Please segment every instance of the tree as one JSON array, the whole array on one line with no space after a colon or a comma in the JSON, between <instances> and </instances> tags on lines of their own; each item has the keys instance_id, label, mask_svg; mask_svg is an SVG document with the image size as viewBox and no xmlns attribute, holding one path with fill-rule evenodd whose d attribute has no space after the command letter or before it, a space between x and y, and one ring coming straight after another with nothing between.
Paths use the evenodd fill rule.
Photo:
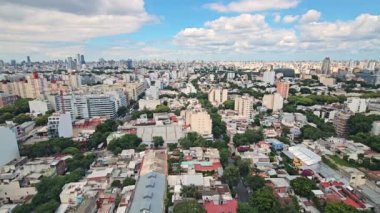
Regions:
<instances>
[{"instance_id":1,"label":"tree","mask_svg":"<svg viewBox=\"0 0 380 213\"><path fill-rule=\"evenodd\" d=\"M255 209L251 207L248 203L243 203L239 202L238 204L237 213L257 213L257 211L255 211Z\"/></svg>"},{"instance_id":2,"label":"tree","mask_svg":"<svg viewBox=\"0 0 380 213\"><path fill-rule=\"evenodd\" d=\"M51 115L42 115L44 116L39 116L34 119L34 120L36 124L36 126L43 126L47 124L48 120L48 117Z\"/></svg>"},{"instance_id":3,"label":"tree","mask_svg":"<svg viewBox=\"0 0 380 213\"><path fill-rule=\"evenodd\" d=\"M136 181L136 180L130 177L128 177L124 179L123 182L123 186L125 187L126 186L135 185Z\"/></svg>"},{"instance_id":4,"label":"tree","mask_svg":"<svg viewBox=\"0 0 380 213\"><path fill-rule=\"evenodd\" d=\"M231 186L236 186L239 181L240 177L240 173L238 168L236 166L232 165L228 166L227 166L223 173L223 177L226 182Z\"/></svg>"},{"instance_id":5,"label":"tree","mask_svg":"<svg viewBox=\"0 0 380 213\"><path fill-rule=\"evenodd\" d=\"M192 184L193 185L187 186L182 186L181 192L181 196L185 198L193 198L197 199L198 195L198 191L196 186Z\"/></svg>"},{"instance_id":6,"label":"tree","mask_svg":"<svg viewBox=\"0 0 380 213\"><path fill-rule=\"evenodd\" d=\"M255 176L257 175L253 176L247 176L246 179L247 184L253 192L254 191L258 191L256 190L260 189L265 186L265 179L259 176Z\"/></svg>"},{"instance_id":7,"label":"tree","mask_svg":"<svg viewBox=\"0 0 380 213\"><path fill-rule=\"evenodd\" d=\"M119 138L113 140L108 144L107 149L111 151L115 154L119 154L123 149L135 149L139 146L142 141L140 137L139 139L136 135L133 135L127 134Z\"/></svg>"},{"instance_id":8,"label":"tree","mask_svg":"<svg viewBox=\"0 0 380 213\"><path fill-rule=\"evenodd\" d=\"M167 106L163 104L161 104L157 106L155 112L160 113L165 112L169 112L170 110L171 109Z\"/></svg>"},{"instance_id":9,"label":"tree","mask_svg":"<svg viewBox=\"0 0 380 213\"><path fill-rule=\"evenodd\" d=\"M28 121L31 121L32 119L31 117L25 114L21 114L17 115L16 117L14 117L13 121L18 124L21 124Z\"/></svg>"},{"instance_id":10,"label":"tree","mask_svg":"<svg viewBox=\"0 0 380 213\"><path fill-rule=\"evenodd\" d=\"M233 100L228 100L223 103L225 109L232 109L233 110L234 109L235 101Z\"/></svg>"},{"instance_id":11,"label":"tree","mask_svg":"<svg viewBox=\"0 0 380 213\"><path fill-rule=\"evenodd\" d=\"M123 186L120 180L115 180L111 183L111 187L117 188L121 188Z\"/></svg>"},{"instance_id":12,"label":"tree","mask_svg":"<svg viewBox=\"0 0 380 213\"><path fill-rule=\"evenodd\" d=\"M268 212L272 213L279 212L279 204L272 191L270 187L264 187L254 192L250 200L250 206L255 208L260 212Z\"/></svg>"},{"instance_id":13,"label":"tree","mask_svg":"<svg viewBox=\"0 0 380 213\"><path fill-rule=\"evenodd\" d=\"M258 129L260 130L247 130L245 133L241 134L235 134L234 138L233 136L233 141L236 147L237 146L248 145L254 143L256 143L264 139L264 137L262 129Z\"/></svg>"},{"instance_id":14,"label":"tree","mask_svg":"<svg viewBox=\"0 0 380 213\"><path fill-rule=\"evenodd\" d=\"M251 162L249 160L245 159L243 160L241 160L237 161L237 165L241 176L244 177L245 177L250 174L251 170Z\"/></svg>"},{"instance_id":15,"label":"tree","mask_svg":"<svg viewBox=\"0 0 380 213\"><path fill-rule=\"evenodd\" d=\"M301 128L302 136L302 138L307 139L318 140L316 139L324 138L326 136L324 132L323 133L320 129L310 126L311 125L306 125Z\"/></svg>"},{"instance_id":16,"label":"tree","mask_svg":"<svg viewBox=\"0 0 380 213\"><path fill-rule=\"evenodd\" d=\"M359 212L358 210L351 206L347 205L343 203L327 203L327 204L324 209L324 212L327 213L354 213Z\"/></svg>"},{"instance_id":17,"label":"tree","mask_svg":"<svg viewBox=\"0 0 380 213\"><path fill-rule=\"evenodd\" d=\"M52 213L56 211L55 210L59 207L59 203L58 202L54 200L50 200L50 201L39 206L35 209L35 212L43 212L50 213L48 212Z\"/></svg>"},{"instance_id":18,"label":"tree","mask_svg":"<svg viewBox=\"0 0 380 213\"><path fill-rule=\"evenodd\" d=\"M127 114L128 110L129 109L125 106L123 106L119 108L117 112L117 116L119 117L123 117Z\"/></svg>"},{"instance_id":19,"label":"tree","mask_svg":"<svg viewBox=\"0 0 380 213\"><path fill-rule=\"evenodd\" d=\"M312 92L309 88L305 87L302 87L300 90L301 93L304 94L311 94Z\"/></svg>"},{"instance_id":20,"label":"tree","mask_svg":"<svg viewBox=\"0 0 380 213\"><path fill-rule=\"evenodd\" d=\"M304 177L299 177L295 179L294 178L291 182L291 185L295 193L296 194L300 196L305 197L310 199L313 196L312 191L312 190L317 189L316 183L308 178Z\"/></svg>"},{"instance_id":21,"label":"tree","mask_svg":"<svg viewBox=\"0 0 380 213\"><path fill-rule=\"evenodd\" d=\"M162 137L160 136L155 136L154 138L153 136L153 141L154 145L156 148L161 147L164 145L164 141Z\"/></svg>"},{"instance_id":22,"label":"tree","mask_svg":"<svg viewBox=\"0 0 380 213\"><path fill-rule=\"evenodd\" d=\"M174 213L206 213L206 211L203 207L203 206L199 204L196 200L185 200L181 202L174 205L173 212Z\"/></svg>"},{"instance_id":23,"label":"tree","mask_svg":"<svg viewBox=\"0 0 380 213\"><path fill-rule=\"evenodd\" d=\"M64 149L63 149L61 153L64 154L66 154L75 155L80 153L80 150L78 148L74 147L68 147Z\"/></svg>"},{"instance_id":24,"label":"tree","mask_svg":"<svg viewBox=\"0 0 380 213\"><path fill-rule=\"evenodd\" d=\"M220 161L224 167L228 165L229 152L228 148L224 148L220 150Z\"/></svg>"}]
</instances>

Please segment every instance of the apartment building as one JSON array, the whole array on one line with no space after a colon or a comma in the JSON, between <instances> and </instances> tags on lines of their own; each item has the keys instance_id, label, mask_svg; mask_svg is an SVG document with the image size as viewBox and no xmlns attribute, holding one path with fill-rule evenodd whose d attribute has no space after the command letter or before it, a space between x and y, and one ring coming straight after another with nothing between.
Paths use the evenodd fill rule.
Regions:
<instances>
[{"instance_id":1,"label":"apartment building","mask_svg":"<svg viewBox=\"0 0 380 213\"><path fill-rule=\"evenodd\" d=\"M247 94L246 94L242 96L236 96L235 99L235 103L234 107L235 111L237 111L239 116L242 116L248 119L252 118L253 106L254 102L254 98L250 96Z\"/></svg>"},{"instance_id":2,"label":"apartment building","mask_svg":"<svg viewBox=\"0 0 380 213\"><path fill-rule=\"evenodd\" d=\"M2 108L8 105L14 104L18 98L19 97L15 95L11 95L6 93L0 93L0 108Z\"/></svg>"},{"instance_id":3,"label":"apartment building","mask_svg":"<svg viewBox=\"0 0 380 213\"><path fill-rule=\"evenodd\" d=\"M276 89L278 94L279 94L285 99L287 99L289 95L289 91L290 83L288 82L278 82L277 85Z\"/></svg>"},{"instance_id":4,"label":"apartment building","mask_svg":"<svg viewBox=\"0 0 380 213\"><path fill-rule=\"evenodd\" d=\"M55 113L51 116L48 119L48 125L47 123L48 129L48 134L49 138L62 137L67 138L71 138L73 135L72 121L71 116L69 112L65 112L67 113Z\"/></svg>"},{"instance_id":5,"label":"apartment building","mask_svg":"<svg viewBox=\"0 0 380 213\"><path fill-rule=\"evenodd\" d=\"M275 94L268 94L263 96L262 105L266 107L267 109L271 109L275 112L281 110L283 107L283 103L284 99L283 96L278 93L273 93Z\"/></svg>"},{"instance_id":6,"label":"apartment building","mask_svg":"<svg viewBox=\"0 0 380 213\"><path fill-rule=\"evenodd\" d=\"M198 110L192 110L182 111L181 113L185 118L185 124L189 126L190 126L191 130L192 131L196 132L202 135L211 135L212 133L212 121L210 115L204 110L200 110L196 109Z\"/></svg>"},{"instance_id":7,"label":"apartment building","mask_svg":"<svg viewBox=\"0 0 380 213\"><path fill-rule=\"evenodd\" d=\"M228 94L228 90L227 89L219 88L212 88L208 93L208 99L213 106L218 106L224 103L227 99Z\"/></svg>"}]
</instances>

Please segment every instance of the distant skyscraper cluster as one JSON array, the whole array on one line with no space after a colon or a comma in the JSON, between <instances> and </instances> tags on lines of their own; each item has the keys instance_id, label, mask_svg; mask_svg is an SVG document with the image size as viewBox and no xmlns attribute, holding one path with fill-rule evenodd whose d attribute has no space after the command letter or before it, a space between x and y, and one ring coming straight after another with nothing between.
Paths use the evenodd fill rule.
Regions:
<instances>
[{"instance_id":1,"label":"distant skyscraper cluster","mask_svg":"<svg viewBox=\"0 0 380 213\"><path fill-rule=\"evenodd\" d=\"M68 57L66 61L66 66L69 70L70 69L74 70L81 67L81 65L85 64L85 62L84 55L78 54L77 54L75 59L72 58L74 57Z\"/></svg>"}]
</instances>

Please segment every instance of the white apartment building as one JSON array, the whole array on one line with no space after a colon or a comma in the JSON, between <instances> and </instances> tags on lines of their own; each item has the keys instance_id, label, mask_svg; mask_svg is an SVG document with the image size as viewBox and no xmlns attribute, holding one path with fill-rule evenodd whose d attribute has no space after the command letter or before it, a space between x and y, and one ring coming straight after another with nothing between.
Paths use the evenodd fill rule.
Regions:
<instances>
[{"instance_id":1,"label":"white apartment building","mask_svg":"<svg viewBox=\"0 0 380 213\"><path fill-rule=\"evenodd\" d=\"M186 125L190 125L191 131L193 131L198 133L202 135L211 135L212 133L212 121L210 115L206 112L208 111L200 110L189 110L185 111L180 112L185 118L185 123Z\"/></svg>"},{"instance_id":2,"label":"white apartment building","mask_svg":"<svg viewBox=\"0 0 380 213\"><path fill-rule=\"evenodd\" d=\"M272 94L267 94L263 96L262 105L269 109L271 109L275 112L281 110L283 107L283 103L284 99L279 93L276 93Z\"/></svg>"},{"instance_id":3,"label":"white apartment building","mask_svg":"<svg viewBox=\"0 0 380 213\"><path fill-rule=\"evenodd\" d=\"M110 91L103 94L88 94L84 95L72 93L72 94L63 96L63 105L62 102L62 97L59 95L55 96L55 103L57 111L62 111L63 108L65 112L70 112L72 120L79 118L85 118L85 119L99 116L103 117L113 118L116 114L119 108L123 106L127 106L127 98L123 92L117 91Z\"/></svg>"},{"instance_id":4,"label":"white apartment building","mask_svg":"<svg viewBox=\"0 0 380 213\"><path fill-rule=\"evenodd\" d=\"M30 113L35 114L40 114L44 115L46 112L50 110L50 105L48 101L44 100L33 100L28 102L30 111Z\"/></svg>"},{"instance_id":5,"label":"white apartment building","mask_svg":"<svg viewBox=\"0 0 380 213\"><path fill-rule=\"evenodd\" d=\"M51 116L48 119L48 125L47 123L48 129L48 134L49 138L62 137L67 138L71 138L73 135L72 121L71 116L69 112L64 113L66 114L60 113L55 113Z\"/></svg>"},{"instance_id":6,"label":"white apartment building","mask_svg":"<svg viewBox=\"0 0 380 213\"><path fill-rule=\"evenodd\" d=\"M0 127L0 138L1 136L0 149L1 153L0 158L0 166L3 166L9 162L20 157L19 150L17 142L15 133L10 129L5 127Z\"/></svg>"},{"instance_id":7,"label":"white apartment building","mask_svg":"<svg viewBox=\"0 0 380 213\"><path fill-rule=\"evenodd\" d=\"M267 84L274 85L275 81L275 72L273 71L265 71L263 74L263 82Z\"/></svg>"},{"instance_id":8,"label":"white apartment building","mask_svg":"<svg viewBox=\"0 0 380 213\"><path fill-rule=\"evenodd\" d=\"M242 96L236 96L235 99L235 104L234 108L236 112L237 111L239 116L243 116L248 119L251 119L253 110L254 98L250 96L247 94L246 94Z\"/></svg>"},{"instance_id":9,"label":"white apartment building","mask_svg":"<svg viewBox=\"0 0 380 213\"><path fill-rule=\"evenodd\" d=\"M354 113L361 113L366 112L368 101L368 100L355 97L351 97L347 99L346 104L349 110Z\"/></svg>"},{"instance_id":10,"label":"white apartment building","mask_svg":"<svg viewBox=\"0 0 380 213\"><path fill-rule=\"evenodd\" d=\"M372 131L371 131L373 135L380 135L380 121L374 121L372 125Z\"/></svg>"},{"instance_id":11,"label":"white apartment building","mask_svg":"<svg viewBox=\"0 0 380 213\"><path fill-rule=\"evenodd\" d=\"M160 92L160 88L159 90L158 86L153 86L149 87L146 91L145 94L146 99L152 99L154 100L159 99ZM157 80L156 83L157 85Z\"/></svg>"},{"instance_id":12,"label":"white apartment building","mask_svg":"<svg viewBox=\"0 0 380 213\"><path fill-rule=\"evenodd\" d=\"M209 91L208 95L208 99L213 106L218 106L224 103L227 99L228 94L228 90L227 89L219 88L213 88Z\"/></svg>"}]
</instances>

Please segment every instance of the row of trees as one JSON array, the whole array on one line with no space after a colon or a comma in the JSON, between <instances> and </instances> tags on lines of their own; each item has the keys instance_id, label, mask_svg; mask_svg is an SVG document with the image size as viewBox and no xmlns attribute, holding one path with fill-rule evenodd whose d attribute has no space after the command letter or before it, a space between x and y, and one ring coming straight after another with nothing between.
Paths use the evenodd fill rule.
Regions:
<instances>
[{"instance_id":1,"label":"row of trees","mask_svg":"<svg viewBox=\"0 0 380 213\"><path fill-rule=\"evenodd\" d=\"M351 116L349 120L348 121L348 130L349 138L357 142L360 142L365 144L372 148L374 150L379 152L380 150L380 136L377 136L369 134L370 130L372 129L372 125L374 121L376 121L380 120L380 115L369 115L367 116L363 114L356 114L352 116Z\"/></svg>"},{"instance_id":2,"label":"row of trees","mask_svg":"<svg viewBox=\"0 0 380 213\"><path fill-rule=\"evenodd\" d=\"M110 119L108 120L107 120L103 123L97 126L95 130L94 134L91 135L88 142L88 148L93 149L91 148L96 148L100 145L98 144L104 143L106 142L106 138L113 132L117 130L118 124L116 121Z\"/></svg>"},{"instance_id":3,"label":"row of trees","mask_svg":"<svg viewBox=\"0 0 380 213\"><path fill-rule=\"evenodd\" d=\"M57 154L62 153L63 150L70 147L77 147L77 143L76 145L71 139L65 138L55 138L45 141L39 142L32 145L25 145L21 147L20 153L22 156L26 156L30 158L43 157L49 156Z\"/></svg>"},{"instance_id":4,"label":"row of trees","mask_svg":"<svg viewBox=\"0 0 380 213\"><path fill-rule=\"evenodd\" d=\"M30 117L24 114L29 112L29 106L28 101L31 99L26 99L22 98L17 100L14 104L10 105L8 105L0 109L0 124L3 123L8 120L12 120L16 123L20 124L26 121L28 121L32 120Z\"/></svg>"},{"instance_id":5,"label":"row of trees","mask_svg":"<svg viewBox=\"0 0 380 213\"><path fill-rule=\"evenodd\" d=\"M141 138L140 138L135 135L129 134L127 134L119 138L113 140L108 144L107 149L113 152L115 155L121 153L123 149L135 149L139 147L142 141Z\"/></svg>"},{"instance_id":6,"label":"row of trees","mask_svg":"<svg viewBox=\"0 0 380 213\"><path fill-rule=\"evenodd\" d=\"M131 116L131 119L136 119L140 118L141 115L146 114L148 118L153 118L153 114L156 113L170 112L170 108L167 106L163 104L161 104L157 106L155 110L149 110L145 108L141 110L133 112Z\"/></svg>"},{"instance_id":7,"label":"row of trees","mask_svg":"<svg viewBox=\"0 0 380 213\"><path fill-rule=\"evenodd\" d=\"M320 95L316 95L312 94L314 95L300 96L290 96L288 99L289 104L294 105L299 105L310 106L318 104L321 105L335 103L340 102L338 103L342 103L347 100L345 96L338 96Z\"/></svg>"}]
</instances>

